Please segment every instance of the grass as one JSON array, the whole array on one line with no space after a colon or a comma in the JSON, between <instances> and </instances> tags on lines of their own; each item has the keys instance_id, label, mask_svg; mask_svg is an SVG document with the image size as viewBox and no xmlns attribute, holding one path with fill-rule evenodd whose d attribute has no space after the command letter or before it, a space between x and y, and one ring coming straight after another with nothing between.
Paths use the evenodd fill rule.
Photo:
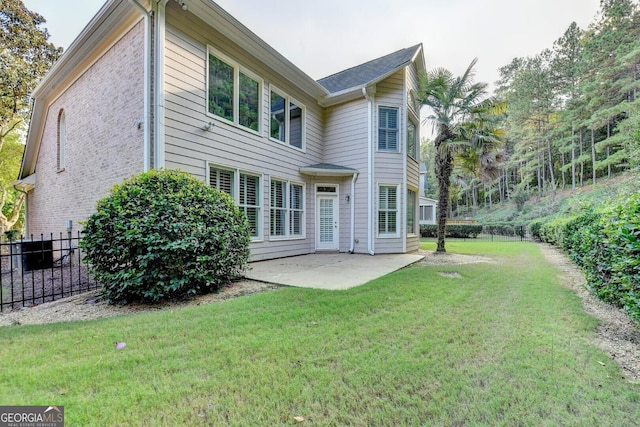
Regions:
<instances>
[{"instance_id":1,"label":"grass","mask_svg":"<svg viewBox=\"0 0 640 427\"><path fill-rule=\"evenodd\" d=\"M86 322L0 328L0 403L16 405L64 405L68 425L238 425L296 425L295 417L304 417L303 425L488 425L492 426L545 425L635 425L640 415L640 388L624 379L616 364L591 344L597 322L583 312L579 298L558 283L557 272L548 267L534 243L451 242L446 245L451 252L481 254L495 258L499 263L407 268L345 292L290 288L209 305ZM447 278L438 273L456 271L462 278ZM124 350L114 350L116 340L128 343Z\"/></svg>"}]
</instances>

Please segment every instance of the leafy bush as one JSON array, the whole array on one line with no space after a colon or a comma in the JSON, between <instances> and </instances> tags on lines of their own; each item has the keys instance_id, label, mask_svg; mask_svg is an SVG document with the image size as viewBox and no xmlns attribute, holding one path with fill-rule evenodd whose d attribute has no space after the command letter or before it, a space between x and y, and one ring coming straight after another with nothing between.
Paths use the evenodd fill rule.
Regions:
<instances>
[{"instance_id":1,"label":"leafy bush","mask_svg":"<svg viewBox=\"0 0 640 427\"><path fill-rule=\"evenodd\" d=\"M524 237L525 235L526 228L520 224L513 222L500 222L496 223L487 223L483 224L483 232L487 234L503 236L515 236Z\"/></svg>"},{"instance_id":2,"label":"leafy bush","mask_svg":"<svg viewBox=\"0 0 640 427\"><path fill-rule=\"evenodd\" d=\"M538 240L541 240L541 229L545 221L541 219L537 219L532 221L528 224L528 231L530 235L534 238Z\"/></svg>"},{"instance_id":3,"label":"leafy bush","mask_svg":"<svg viewBox=\"0 0 640 427\"><path fill-rule=\"evenodd\" d=\"M589 209L577 216L570 218L558 218L542 225L541 236L544 241L561 246L572 260L584 271L587 281L594 294L603 300L624 308L636 322L640 322L640 195L635 194L613 206L597 209Z\"/></svg>"},{"instance_id":4,"label":"leafy bush","mask_svg":"<svg viewBox=\"0 0 640 427\"><path fill-rule=\"evenodd\" d=\"M245 216L234 203L231 197L208 186L187 174L175 171L154 171L131 178L113 188L109 196L97 202L97 211L86 222L81 245L85 252L85 259L98 282L102 284L105 296L110 303L125 303L134 301L155 302L164 299L216 291L232 278L239 276L248 262L250 237L249 226Z\"/></svg>"}]
</instances>

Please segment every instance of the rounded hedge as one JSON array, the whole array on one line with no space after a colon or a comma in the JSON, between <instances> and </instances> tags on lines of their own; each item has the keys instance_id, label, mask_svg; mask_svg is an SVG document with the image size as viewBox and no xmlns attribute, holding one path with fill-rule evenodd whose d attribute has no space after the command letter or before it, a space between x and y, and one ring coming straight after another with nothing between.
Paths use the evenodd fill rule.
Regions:
<instances>
[{"instance_id":1,"label":"rounded hedge","mask_svg":"<svg viewBox=\"0 0 640 427\"><path fill-rule=\"evenodd\" d=\"M110 195L98 202L96 211L85 224L81 246L84 251L84 258L95 278L103 287L104 295L110 303L149 302L216 291L234 277L241 275L249 259L250 229L245 216L228 194L221 192L182 172L153 170L130 179L112 189Z\"/></svg>"}]
</instances>

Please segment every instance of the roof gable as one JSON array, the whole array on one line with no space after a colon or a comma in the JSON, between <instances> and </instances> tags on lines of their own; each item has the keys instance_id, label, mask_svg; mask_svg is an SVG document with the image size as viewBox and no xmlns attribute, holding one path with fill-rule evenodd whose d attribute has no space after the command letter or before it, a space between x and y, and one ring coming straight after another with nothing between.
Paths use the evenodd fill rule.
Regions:
<instances>
[{"instance_id":1,"label":"roof gable","mask_svg":"<svg viewBox=\"0 0 640 427\"><path fill-rule=\"evenodd\" d=\"M332 94L344 91L348 89L359 87L363 87L371 83L378 81L413 61L416 56L422 49L422 45L420 44L400 50L357 66L348 69L318 80L318 83L328 90Z\"/></svg>"}]
</instances>

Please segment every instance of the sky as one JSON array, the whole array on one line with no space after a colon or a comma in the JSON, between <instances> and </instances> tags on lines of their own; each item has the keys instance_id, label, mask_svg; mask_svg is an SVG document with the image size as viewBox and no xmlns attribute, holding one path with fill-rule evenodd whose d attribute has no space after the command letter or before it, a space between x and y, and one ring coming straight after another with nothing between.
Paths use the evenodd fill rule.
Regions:
<instances>
[{"instance_id":1,"label":"sky","mask_svg":"<svg viewBox=\"0 0 640 427\"><path fill-rule=\"evenodd\" d=\"M423 43L427 68L447 68L457 75L461 74L473 59L477 57L476 81L492 84L499 78L498 68L509 64L513 58L531 56L553 46L553 42L562 36L573 20L584 30L593 22L599 9L600 0L338 0L217 0L218 4L312 78L318 79L415 44ZM26 7L45 17L51 43L67 48L104 4L106 0L22 0Z\"/></svg>"}]
</instances>

